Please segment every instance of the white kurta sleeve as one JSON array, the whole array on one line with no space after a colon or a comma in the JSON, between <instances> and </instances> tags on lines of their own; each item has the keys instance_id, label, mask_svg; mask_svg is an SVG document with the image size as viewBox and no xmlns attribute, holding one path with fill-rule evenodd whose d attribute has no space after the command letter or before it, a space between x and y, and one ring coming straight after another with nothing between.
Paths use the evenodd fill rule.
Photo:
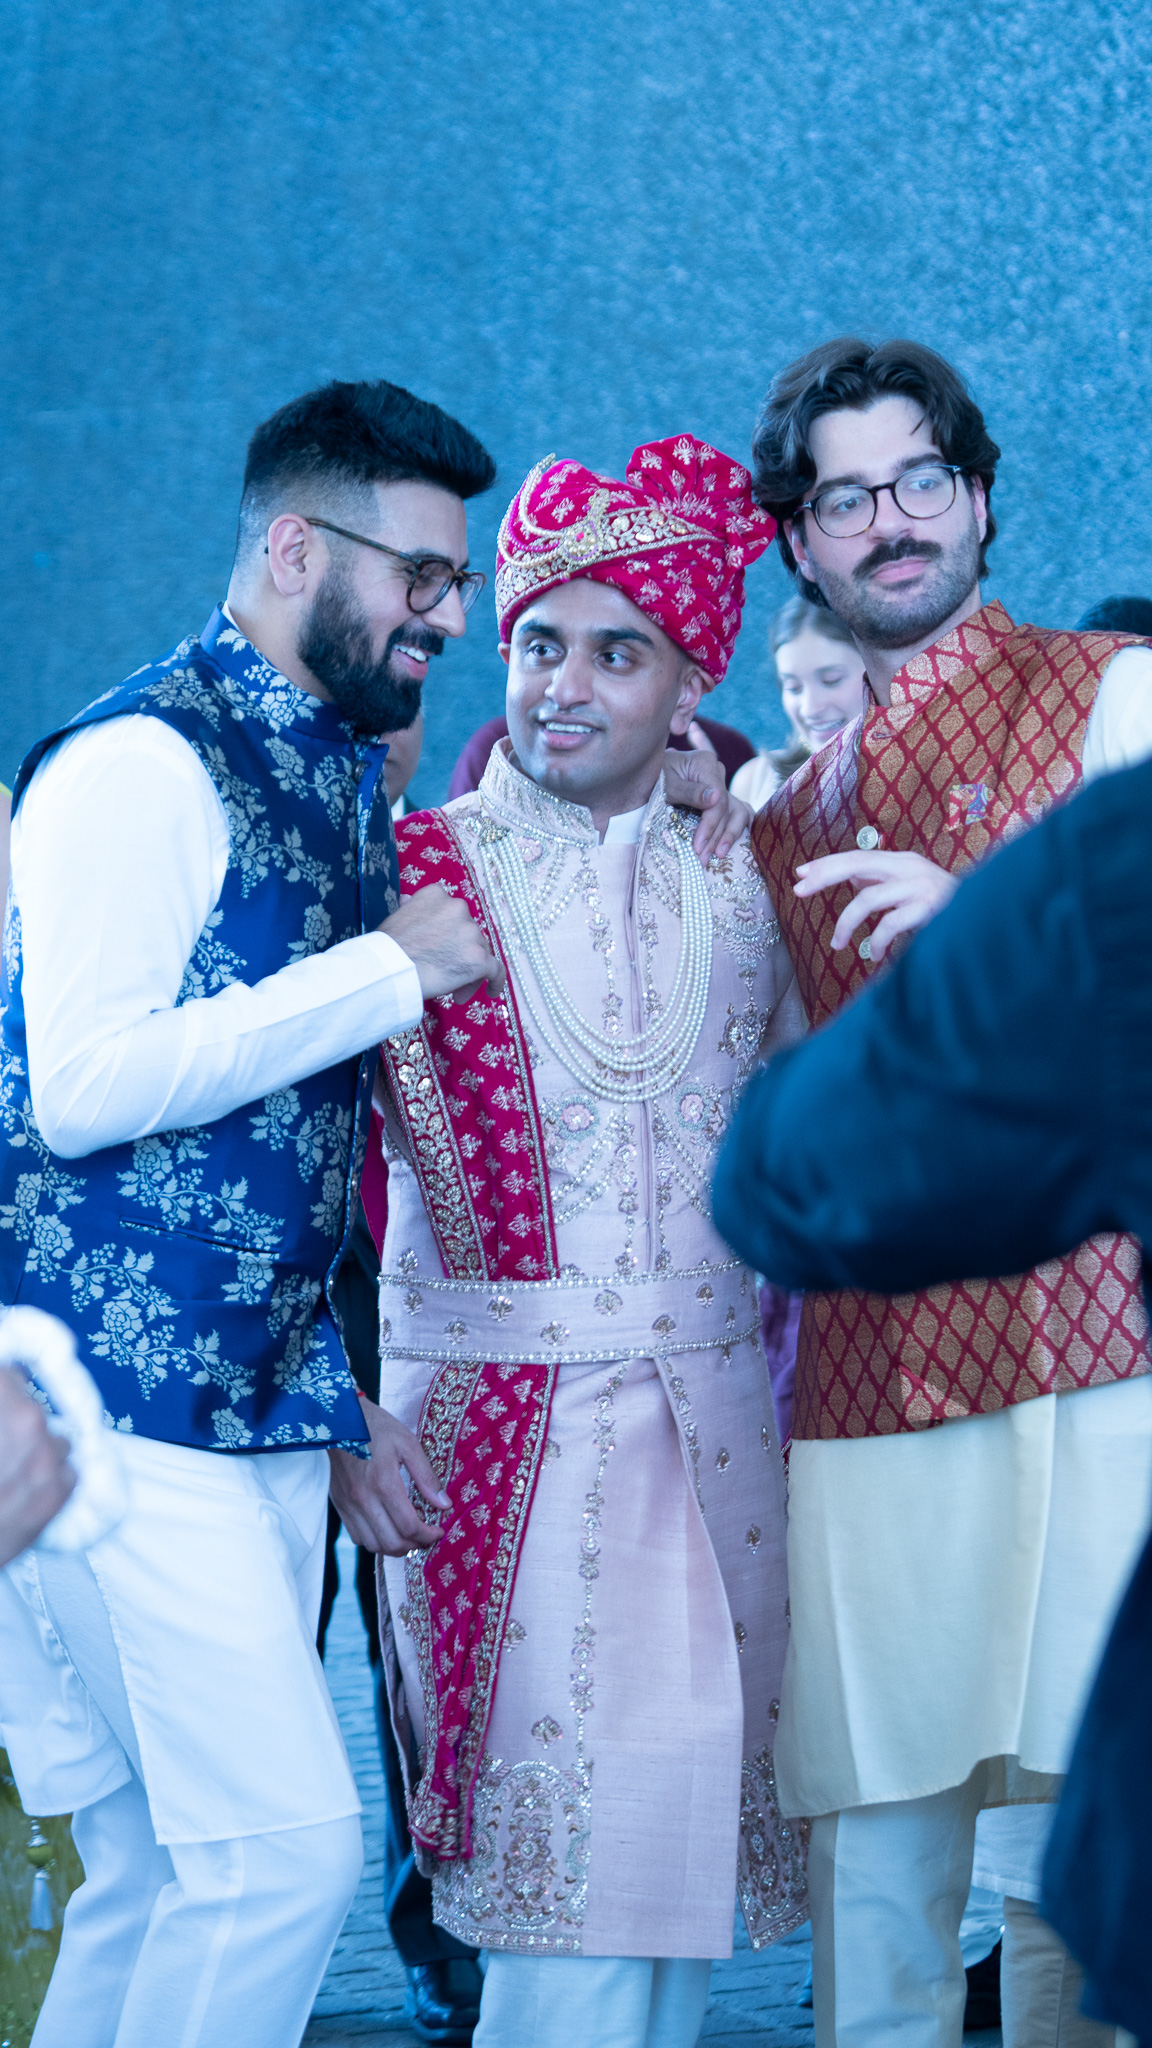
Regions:
<instances>
[{"instance_id":1,"label":"white kurta sleeve","mask_svg":"<svg viewBox=\"0 0 1152 2048\"><path fill-rule=\"evenodd\" d=\"M13 895L22 933L29 1079L36 1121L51 1150L70 1158L163 1129L200 1125L350 1057L419 1020L424 1002L416 969L401 948L383 933L367 933L286 966L252 986L238 981L214 994L175 1006L187 965L223 886L229 855L229 826L218 792L191 745L162 720L134 715L83 729L64 740L38 767L19 807L12 834Z\"/></svg>"},{"instance_id":2,"label":"white kurta sleeve","mask_svg":"<svg viewBox=\"0 0 1152 2048\"><path fill-rule=\"evenodd\" d=\"M1086 730L1083 757L1084 781L1089 782L1101 774L1137 764L1152 755L1152 648L1139 646L1122 649L1110 662L1102 678Z\"/></svg>"}]
</instances>

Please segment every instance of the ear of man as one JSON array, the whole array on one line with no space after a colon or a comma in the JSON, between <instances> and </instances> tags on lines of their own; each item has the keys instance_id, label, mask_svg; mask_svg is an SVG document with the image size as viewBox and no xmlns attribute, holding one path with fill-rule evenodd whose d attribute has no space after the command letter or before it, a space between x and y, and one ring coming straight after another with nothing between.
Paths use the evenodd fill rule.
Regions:
<instances>
[{"instance_id":1,"label":"ear of man","mask_svg":"<svg viewBox=\"0 0 1152 2048\"><path fill-rule=\"evenodd\" d=\"M794 570L800 594L809 602L818 607L824 607L826 603L815 576L804 543L804 514L781 521L780 537L786 541L791 557L788 566Z\"/></svg>"},{"instance_id":2,"label":"ear of man","mask_svg":"<svg viewBox=\"0 0 1152 2048\"><path fill-rule=\"evenodd\" d=\"M322 570L328 564L329 552L322 537L305 519L294 513L284 513L277 517L268 528L266 543L266 556L269 575L281 597L297 597L304 589L308 567L312 565Z\"/></svg>"},{"instance_id":3,"label":"ear of man","mask_svg":"<svg viewBox=\"0 0 1152 2048\"><path fill-rule=\"evenodd\" d=\"M679 736L685 734L695 715L703 694L706 680L700 667L688 660L680 671L677 697L670 724L670 732Z\"/></svg>"}]
</instances>

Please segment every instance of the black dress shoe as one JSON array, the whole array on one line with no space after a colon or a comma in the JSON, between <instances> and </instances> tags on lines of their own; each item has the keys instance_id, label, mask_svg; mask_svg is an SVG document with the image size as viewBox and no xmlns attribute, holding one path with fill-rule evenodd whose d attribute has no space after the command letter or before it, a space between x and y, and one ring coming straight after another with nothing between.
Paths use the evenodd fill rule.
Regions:
<instances>
[{"instance_id":1,"label":"black dress shoe","mask_svg":"<svg viewBox=\"0 0 1152 2048\"><path fill-rule=\"evenodd\" d=\"M409 1968L406 1973L409 1985L408 2012L414 2031L422 2041L433 2044L470 2043L478 2021L483 1979L478 1963L469 1956L439 1960Z\"/></svg>"},{"instance_id":2,"label":"black dress shoe","mask_svg":"<svg viewBox=\"0 0 1152 2048\"><path fill-rule=\"evenodd\" d=\"M1001 2026L1000 1980L1001 1942L997 1943L989 1955L966 1970L967 1986L967 1999L963 2025L966 2032L995 2028Z\"/></svg>"}]
</instances>

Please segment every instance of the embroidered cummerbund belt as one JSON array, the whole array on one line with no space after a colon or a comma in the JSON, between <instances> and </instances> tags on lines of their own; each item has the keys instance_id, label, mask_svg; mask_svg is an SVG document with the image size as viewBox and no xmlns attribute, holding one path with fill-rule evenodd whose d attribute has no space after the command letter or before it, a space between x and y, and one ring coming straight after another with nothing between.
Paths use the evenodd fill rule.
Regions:
<instances>
[{"instance_id":1,"label":"embroidered cummerbund belt","mask_svg":"<svg viewBox=\"0 0 1152 2048\"><path fill-rule=\"evenodd\" d=\"M457 1359L525 1364L565 1365L718 1349L726 1351L759 1338L760 1314L752 1273L738 1261L667 1273L600 1277L571 1274L540 1282L461 1282L393 1272L380 1275L381 1358Z\"/></svg>"}]
</instances>

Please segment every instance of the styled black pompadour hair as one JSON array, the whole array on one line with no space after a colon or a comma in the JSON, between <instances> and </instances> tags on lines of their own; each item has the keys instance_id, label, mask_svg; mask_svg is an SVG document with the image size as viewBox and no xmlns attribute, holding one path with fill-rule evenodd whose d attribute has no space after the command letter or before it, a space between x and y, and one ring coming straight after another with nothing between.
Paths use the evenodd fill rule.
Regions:
<instances>
[{"instance_id":1,"label":"styled black pompadour hair","mask_svg":"<svg viewBox=\"0 0 1152 2048\"><path fill-rule=\"evenodd\" d=\"M761 409L753 437L753 496L781 523L777 538L782 559L809 603L824 604L821 592L802 575L783 531L783 520L795 515L817 477L809 440L812 424L822 414L847 409L863 410L885 397L905 396L924 409L943 461L957 465L969 476L980 477L989 499L1001 450L988 434L983 415L959 373L940 355L920 343L896 339L876 345L851 335L824 343L782 370L772 382ZM984 577L987 551L996 534L996 523L989 507L986 533L980 550L979 576Z\"/></svg>"},{"instance_id":2,"label":"styled black pompadour hair","mask_svg":"<svg viewBox=\"0 0 1152 2048\"><path fill-rule=\"evenodd\" d=\"M255 430L248 447L240 512L239 550L261 540L278 511L308 509L291 501L303 491L323 493L325 510L379 482L426 481L466 500L492 487L497 466L478 438L439 406L383 379L357 382L334 381L287 403Z\"/></svg>"}]
</instances>

